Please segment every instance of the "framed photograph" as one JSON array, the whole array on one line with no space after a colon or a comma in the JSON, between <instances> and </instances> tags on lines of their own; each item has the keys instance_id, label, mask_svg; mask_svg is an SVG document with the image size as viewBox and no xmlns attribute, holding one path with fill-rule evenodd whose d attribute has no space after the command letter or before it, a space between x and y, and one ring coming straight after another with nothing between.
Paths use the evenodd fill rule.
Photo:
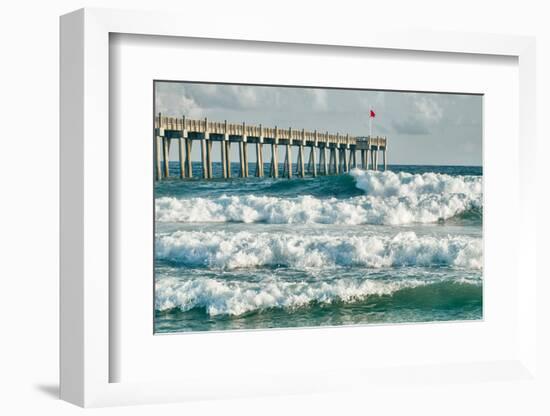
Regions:
<instances>
[{"instance_id":1,"label":"framed photograph","mask_svg":"<svg viewBox=\"0 0 550 416\"><path fill-rule=\"evenodd\" d=\"M182 29L177 15L86 9L61 17L61 397L82 407L332 391L381 391L390 383L403 390L414 383L465 382L478 387L485 382L536 382L535 218L528 214L536 203L528 172L534 158L534 44L531 38L481 35L365 32L328 39L321 29L303 32L297 29L281 33L269 25L253 29L247 37L233 35L228 23L206 28L191 22Z\"/></svg>"},{"instance_id":2,"label":"framed photograph","mask_svg":"<svg viewBox=\"0 0 550 416\"><path fill-rule=\"evenodd\" d=\"M178 81L154 81L155 146L155 311L154 334L165 333L353 325L383 323L482 320L482 211L482 95L184 82ZM388 164L389 148L393 162Z\"/></svg>"}]
</instances>

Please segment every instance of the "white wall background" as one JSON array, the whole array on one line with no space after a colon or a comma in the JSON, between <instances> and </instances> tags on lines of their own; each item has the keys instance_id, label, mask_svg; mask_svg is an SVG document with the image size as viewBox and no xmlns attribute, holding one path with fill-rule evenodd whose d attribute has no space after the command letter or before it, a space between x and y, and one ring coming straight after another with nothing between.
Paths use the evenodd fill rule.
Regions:
<instances>
[{"instance_id":1,"label":"white wall background","mask_svg":"<svg viewBox=\"0 0 550 416\"><path fill-rule=\"evenodd\" d=\"M177 10L192 14L191 18L207 17L209 13L221 13L228 17L245 15L252 19L278 19L288 24L300 24L306 31L310 21L325 25L330 30L333 19L359 26L369 24L442 30L537 35L538 63L538 101L539 169L532 176L541 192L539 214L539 259L545 258L547 249L548 220L542 215L548 210L548 177L545 159L549 152L550 129L546 120L550 112L550 32L545 2L533 0L515 1L494 1L464 0L449 2L422 0L407 0L315 2L284 0L266 2L237 0L188 2L164 0L89 0L85 2L64 0L3 2L0 14L0 83L1 147L0 260L0 317L0 413L7 415L28 414L76 414L83 410L57 400L58 370L58 67L59 58L58 16L83 6ZM545 392L499 382L482 390L463 384L434 386L429 394L420 388L394 395L389 386L387 395L375 397L351 397L343 393L320 396L267 398L256 399L95 410L95 414L146 414L162 412L184 414L344 414L348 413L448 415L483 414L550 414ZM541 331L546 352L540 357L548 375L549 334ZM547 323L550 303L539 305ZM550 285L546 282L538 290L550 296Z\"/></svg>"}]
</instances>

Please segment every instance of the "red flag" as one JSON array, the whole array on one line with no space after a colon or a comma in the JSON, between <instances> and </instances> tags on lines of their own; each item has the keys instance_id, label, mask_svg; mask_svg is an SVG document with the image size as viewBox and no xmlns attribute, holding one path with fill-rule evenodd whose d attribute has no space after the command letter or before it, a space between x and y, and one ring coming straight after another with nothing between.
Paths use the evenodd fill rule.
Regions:
<instances>
[{"instance_id":1,"label":"red flag","mask_svg":"<svg viewBox=\"0 0 550 416\"><path fill-rule=\"evenodd\" d=\"M375 118L376 115L374 111L372 110L370 110L370 116L371 118Z\"/></svg>"}]
</instances>

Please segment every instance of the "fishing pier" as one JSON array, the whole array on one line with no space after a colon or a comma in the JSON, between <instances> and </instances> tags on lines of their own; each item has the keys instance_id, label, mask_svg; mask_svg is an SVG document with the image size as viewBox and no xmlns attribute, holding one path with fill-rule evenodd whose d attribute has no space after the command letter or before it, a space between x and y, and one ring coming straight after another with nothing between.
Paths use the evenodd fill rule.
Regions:
<instances>
[{"instance_id":1,"label":"fishing pier","mask_svg":"<svg viewBox=\"0 0 550 416\"><path fill-rule=\"evenodd\" d=\"M193 174L191 154L194 143L200 146L202 179L213 179L213 146L220 146L221 178L231 178L231 145L238 146L239 177L250 177L248 157L251 145L256 157L255 167L253 175L257 177L290 178L294 175L299 177L337 174L349 172L352 168L360 167L364 169L378 170L380 166L387 168L387 137L353 136L346 134L312 131L292 128L266 127L259 125L238 124L223 122L212 122L205 118L201 120L163 116L159 114L155 119L154 134L155 171L157 180L169 177L169 153L172 142L176 141L178 145L180 178L192 178ZM265 171L264 154L264 146L270 146L271 156L269 163L269 171ZM282 173L280 171L279 146L285 147ZM297 151L297 160L295 173L292 154ZM381 153L382 161L378 161Z\"/></svg>"}]
</instances>

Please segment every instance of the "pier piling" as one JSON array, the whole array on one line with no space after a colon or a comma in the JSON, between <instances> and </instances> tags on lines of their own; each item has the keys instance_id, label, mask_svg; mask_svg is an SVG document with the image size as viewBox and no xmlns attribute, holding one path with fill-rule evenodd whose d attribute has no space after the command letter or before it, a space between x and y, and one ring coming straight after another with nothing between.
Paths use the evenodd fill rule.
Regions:
<instances>
[{"instance_id":1,"label":"pier piling","mask_svg":"<svg viewBox=\"0 0 550 416\"><path fill-rule=\"evenodd\" d=\"M227 168L226 147L226 142L221 140L220 145L220 161L222 168L222 176L225 180L227 177Z\"/></svg>"},{"instance_id":2,"label":"pier piling","mask_svg":"<svg viewBox=\"0 0 550 416\"><path fill-rule=\"evenodd\" d=\"M185 116L183 116L181 122L181 135L178 140L179 148L178 147L179 153L179 158L180 176L181 180L185 178L185 155L186 145L185 141L187 136L187 133L185 129Z\"/></svg>"},{"instance_id":3,"label":"pier piling","mask_svg":"<svg viewBox=\"0 0 550 416\"><path fill-rule=\"evenodd\" d=\"M292 137L292 128L289 128L288 133L289 138L288 139L286 147L286 154L285 158L286 166L285 168L287 173L287 177L290 179L292 176L292 153L291 151L293 142Z\"/></svg>"},{"instance_id":4,"label":"pier piling","mask_svg":"<svg viewBox=\"0 0 550 416\"><path fill-rule=\"evenodd\" d=\"M169 176L169 143L170 139L165 137L163 139L163 157L164 165L163 163L164 169L164 175L167 179Z\"/></svg>"},{"instance_id":5,"label":"pier piling","mask_svg":"<svg viewBox=\"0 0 550 416\"><path fill-rule=\"evenodd\" d=\"M161 154L161 149L162 137L158 136L155 136L155 144L154 148L155 158L155 163L156 177L157 181L162 179Z\"/></svg>"},{"instance_id":6,"label":"pier piling","mask_svg":"<svg viewBox=\"0 0 550 416\"><path fill-rule=\"evenodd\" d=\"M340 150L339 135L337 132L337 138L338 136L336 147L334 150L335 163L334 164L335 168L334 172L337 176L339 174L340 168L340 159L341 161L340 154Z\"/></svg>"},{"instance_id":7,"label":"pier piling","mask_svg":"<svg viewBox=\"0 0 550 416\"><path fill-rule=\"evenodd\" d=\"M274 131L274 141L271 146L272 156L271 170L271 174L273 178L278 178L278 147L279 139L278 130L277 126L275 126Z\"/></svg>"},{"instance_id":8,"label":"pier piling","mask_svg":"<svg viewBox=\"0 0 550 416\"><path fill-rule=\"evenodd\" d=\"M191 153L192 149L192 140L188 138L185 138L186 146L186 164L187 168L186 170L187 178L193 178L192 163Z\"/></svg>"},{"instance_id":9,"label":"pier piling","mask_svg":"<svg viewBox=\"0 0 550 416\"><path fill-rule=\"evenodd\" d=\"M228 138L225 142L226 152L225 150L226 157L226 161L227 165L226 170L227 174L227 178L231 178L232 173L231 172L231 143Z\"/></svg>"},{"instance_id":10,"label":"pier piling","mask_svg":"<svg viewBox=\"0 0 550 416\"><path fill-rule=\"evenodd\" d=\"M180 174L180 178L183 179L185 178L185 155L184 140L181 136L178 140L178 147Z\"/></svg>"}]
</instances>

